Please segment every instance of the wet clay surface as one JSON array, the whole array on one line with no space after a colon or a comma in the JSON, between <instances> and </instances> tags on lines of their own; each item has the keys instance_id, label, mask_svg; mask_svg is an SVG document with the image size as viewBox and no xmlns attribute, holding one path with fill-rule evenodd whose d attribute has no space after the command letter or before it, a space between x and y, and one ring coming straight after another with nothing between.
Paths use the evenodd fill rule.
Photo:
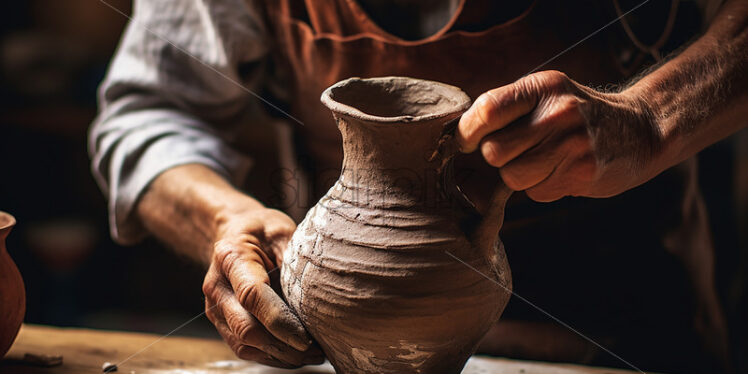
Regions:
<instances>
[{"instance_id":1,"label":"wet clay surface","mask_svg":"<svg viewBox=\"0 0 748 374\"><path fill-rule=\"evenodd\" d=\"M322 101L333 111L343 138L344 160L340 178L300 224L285 254L281 275L284 292L289 303L340 373L459 373L487 329L497 321L509 298L511 286L511 275L498 235L507 194L501 194L486 219L451 195L453 182L439 172L452 166L433 156L447 125L470 106L470 99L458 88L434 82L400 77L370 79L353 78L334 85L323 94Z\"/></svg>"},{"instance_id":2,"label":"wet clay surface","mask_svg":"<svg viewBox=\"0 0 748 374\"><path fill-rule=\"evenodd\" d=\"M8 354L8 358L21 357L26 353L63 355L63 365L49 368L16 365L7 360L0 362L0 374L52 374L73 373L88 374L101 373L103 362L119 363L117 373L132 374L224 374L228 373L251 374L334 374L331 364L310 366L295 370L282 370L236 359L227 345L219 340L173 337L164 338L123 363L121 362L159 339L159 335L79 329L65 329L24 324L15 343ZM538 363L480 357L474 357L469 360L462 374L570 374L574 373L591 374L630 374L634 372L618 370L593 368L571 365Z\"/></svg>"}]
</instances>

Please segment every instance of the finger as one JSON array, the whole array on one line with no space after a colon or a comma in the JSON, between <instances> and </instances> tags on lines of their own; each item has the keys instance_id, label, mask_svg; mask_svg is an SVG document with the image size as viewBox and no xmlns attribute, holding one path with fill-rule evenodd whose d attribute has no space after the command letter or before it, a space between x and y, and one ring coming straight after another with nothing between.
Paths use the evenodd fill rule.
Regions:
<instances>
[{"instance_id":1,"label":"finger","mask_svg":"<svg viewBox=\"0 0 748 374\"><path fill-rule=\"evenodd\" d=\"M516 82L487 92L478 97L471 107L464 113L459 122L456 139L462 151L466 153L474 151L485 136L503 128L519 118L531 112L538 103L540 95L533 85L527 83L525 78Z\"/></svg>"},{"instance_id":2,"label":"finger","mask_svg":"<svg viewBox=\"0 0 748 374\"><path fill-rule=\"evenodd\" d=\"M218 306L211 298L207 297L205 299L205 314L209 321L215 325L219 322L224 321L224 319L222 315L221 310Z\"/></svg>"},{"instance_id":3,"label":"finger","mask_svg":"<svg viewBox=\"0 0 748 374\"><path fill-rule=\"evenodd\" d=\"M220 301L226 298L227 287L225 279L217 272L213 262L210 266L203 283L203 292L205 296L205 315L215 326L220 322L224 322L224 318L222 314L222 310L220 307L219 309Z\"/></svg>"},{"instance_id":4,"label":"finger","mask_svg":"<svg viewBox=\"0 0 748 374\"><path fill-rule=\"evenodd\" d=\"M296 365L300 365L308 355L304 352L297 350L289 345L279 340L269 333L239 302L235 297L227 297L221 305L222 313L230 329L242 344L248 345L259 349L282 361Z\"/></svg>"},{"instance_id":5,"label":"finger","mask_svg":"<svg viewBox=\"0 0 748 374\"><path fill-rule=\"evenodd\" d=\"M564 176L564 170L568 168L570 161L568 158L564 158L545 179L533 186L525 190L526 193L529 198L535 201L542 202L549 202L557 200L567 195L573 181Z\"/></svg>"},{"instance_id":6,"label":"finger","mask_svg":"<svg viewBox=\"0 0 748 374\"><path fill-rule=\"evenodd\" d=\"M312 342L301 322L282 299L270 286L268 276L264 266L255 261L250 261L243 257L238 257L230 261L225 262L226 266L224 270L240 304L250 313L274 336L281 341L300 351L304 351L308 349Z\"/></svg>"},{"instance_id":7,"label":"finger","mask_svg":"<svg viewBox=\"0 0 748 374\"><path fill-rule=\"evenodd\" d=\"M558 200L566 196L582 196L586 194L580 191L584 190L583 182L575 180L570 175L570 170L575 168L580 164L588 164L583 160L571 160L567 158L556 169L549 177L535 186L525 190L528 197L535 201L542 202L549 202ZM588 166L580 166L585 168Z\"/></svg>"},{"instance_id":8,"label":"finger","mask_svg":"<svg viewBox=\"0 0 748 374\"><path fill-rule=\"evenodd\" d=\"M481 154L488 164L498 168L502 167L510 161L529 149L541 142L551 134L552 127L548 126L539 126L532 123L529 117L524 117L505 128L488 135L481 140L480 145Z\"/></svg>"},{"instance_id":9,"label":"finger","mask_svg":"<svg viewBox=\"0 0 748 374\"><path fill-rule=\"evenodd\" d=\"M324 359L323 354L318 349L301 352L278 340L266 331L239 303L225 278L215 271L215 266L211 265L206 277L203 289L206 295L206 314L209 320L215 325L226 324L233 333L233 338L243 344L255 347L285 362L297 365L303 362L317 362Z\"/></svg>"},{"instance_id":10,"label":"finger","mask_svg":"<svg viewBox=\"0 0 748 374\"><path fill-rule=\"evenodd\" d=\"M257 362L266 365L282 368L295 368L300 366L281 361L265 352L253 347L242 344L224 320L214 324L218 332L237 356L242 359Z\"/></svg>"},{"instance_id":11,"label":"finger","mask_svg":"<svg viewBox=\"0 0 748 374\"><path fill-rule=\"evenodd\" d=\"M212 304L206 299L206 314L227 343L239 357L249 360L265 362L269 357L274 366L285 367L296 367L307 364L321 364L325 358L323 352L316 347L311 348L305 352L299 352L275 339L255 322L259 329L252 333L251 337L245 334L243 338L241 334L236 333L236 328L232 328L224 315L223 309L216 307L226 303Z\"/></svg>"},{"instance_id":12,"label":"finger","mask_svg":"<svg viewBox=\"0 0 748 374\"><path fill-rule=\"evenodd\" d=\"M220 272L213 260L210 265L203 282L202 287L202 291L206 298L206 312L207 310L208 304L215 305L218 301L218 297L223 295L221 294L225 289L226 280Z\"/></svg>"},{"instance_id":13,"label":"finger","mask_svg":"<svg viewBox=\"0 0 748 374\"><path fill-rule=\"evenodd\" d=\"M585 151L585 146L589 146L589 138L584 134L577 134L566 138L565 147L567 155L564 159L545 180L526 190L527 196L536 201L543 202L555 201L565 196L588 196L598 176L598 166L592 154Z\"/></svg>"},{"instance_id":14,"label":"finger","mask_svg":"<svg viewBox=\"0 0 748 374\"><path fill-rule=\"evenodd\" d=\"M570 132L577 128L581 120L578 108L578 100L572 96L564 95L542 101L534 110L532 115L523 117L506 127L484 137L480 144L481 152L486 162L495 167L502 167L516 157L550 138L562 132Z\"/></svg>"},{"instance_id":15,"label":"finger","mask_svg":"<svg viewBox=\"0 0 748 374\"><path fill-rule=\"evenodd\" d=\"M526 190L540 183L551 175L555 169L563 160L564 156L559 150L560 141L555 137L550 137L505 165L505 166L499 169L500 174L505 184L514 191Z\"/></svg>"}]
</instances>

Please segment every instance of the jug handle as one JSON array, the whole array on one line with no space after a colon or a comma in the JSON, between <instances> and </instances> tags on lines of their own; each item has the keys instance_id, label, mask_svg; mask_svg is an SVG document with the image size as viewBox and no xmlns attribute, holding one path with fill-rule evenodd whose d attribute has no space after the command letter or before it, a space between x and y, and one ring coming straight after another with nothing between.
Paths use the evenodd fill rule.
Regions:
<instances>
[{"instance_id":1,"label":"jug handle","mask_svg":"<svg viewBox=\"0 0 748 374\"><path fill-rule=\"evenodd\" d=\"M492 258L499 239L499 232L503 224L504 214L506 203L513 192L500 178L492 193L487 209L483 213L479 212L475 206L454 181L454 172L453 159L460 154L459 147L455 138L455 133L461 117L457 117L445 124L436 148L431 156L430 161L440 160L440 164L437 169L442 191L449 198L455 198L461 204L473 210L479 217L479 222L473 226L467 234L473 244L478 248L489 251L488 255Z\"/></svg>"}]
</instances>

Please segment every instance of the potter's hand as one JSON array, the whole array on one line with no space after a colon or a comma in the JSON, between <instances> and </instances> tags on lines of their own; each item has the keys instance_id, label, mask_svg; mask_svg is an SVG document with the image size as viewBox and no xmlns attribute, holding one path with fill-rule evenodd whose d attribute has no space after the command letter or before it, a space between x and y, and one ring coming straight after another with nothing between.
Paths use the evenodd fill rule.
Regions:
<instances>
[{"instance_id":1,"label":"potter's hand","mask_svg":"<svg viewBox=\"0 0 748 374\"><path fill-rule=\"evenodd\" d=\"M276 274L279 270L270 258L281 259L283 251L295 228L294 222L287 215L275 210L262 208L221 218L212 259L203 286L206 299L206 314L221 335L238 357L277 367L295 367L305 364L320 364L323 360L322 352L311 346L311 340L298 318L293 314L287 305L270 285L268 270Z\"/></svg>"},{"instance_id":2,"label":"potter's hand","mask_svg":"<svg viewBox=\"0 0 748 374\"><path fill-rule=\"evenodd\" d=\"M463 152L471 152L479 148L486 161L491 165L497 167L505 183L513 190L525 190L528 196L537 201L552 201L568 195L574 196L605 197L615 195L644 182L659 172L653 163L662 145L657 128L645 108L641 96L627 93L602 93L576 83L564 74L556 71L545 71L529 75L513 83L484 93L462 117L458 128L457 139Z\"/></svg>"}]
</instances>

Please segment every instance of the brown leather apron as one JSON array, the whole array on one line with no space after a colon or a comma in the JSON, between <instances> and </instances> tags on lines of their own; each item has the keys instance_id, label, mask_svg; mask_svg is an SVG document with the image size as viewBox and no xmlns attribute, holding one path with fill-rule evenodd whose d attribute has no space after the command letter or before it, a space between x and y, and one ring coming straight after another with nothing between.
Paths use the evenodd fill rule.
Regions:
<instances>
[{"instance_id":1,"label":"brown leather apron","mask_svg":"<svg viewBox=\"0 0 748 374\"><path fill-rule=\"evenodd\" d=\"M724 347L724 323L715 295L711 262L713 257L701 201L695 183L695 163L689 162L666 172L641 187L610 199L566 198L548 205L531 202L523 193L516 193L508 206L502 236L514 276L515 292L636 365L649 369L688 372L704 368ZM434 35L417 41L406 41L380 28L354 0L256 0L266 19L274 45L274 66L288 93L289 112L304 124L296 126L299 162L313 175L312 203L337 179L342 158L340 136L329 112L318 100L323 89L344 78L401 75L445 82L463 88L473 99L485 91L513 82L610 21L575 2L535 1L521 14L503 23L490 23L501 16L491 12L488 0L462 0L450 21ZM499 324L498 343L489 346L501 354L527 358L552 359L618 366L626 365L558 325L532 307L514 297ZM605 31L542 66L541 70L559 69L580 83L598 87L625 79L611 55ZM497 180L497 173L476 154L459 159L460 179L469 196L479 204ZM543 349L550 345L579 347L571 350Z\"/></svg>"}]
</instances>

